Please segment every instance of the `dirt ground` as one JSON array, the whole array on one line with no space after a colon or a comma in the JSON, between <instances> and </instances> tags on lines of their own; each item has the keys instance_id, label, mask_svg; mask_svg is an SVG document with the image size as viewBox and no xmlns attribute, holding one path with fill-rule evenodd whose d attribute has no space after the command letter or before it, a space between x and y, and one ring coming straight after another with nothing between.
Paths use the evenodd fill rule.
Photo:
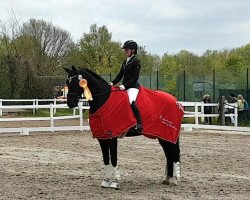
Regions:
<instances>
[{"instance_id":1,"label":"dirt ground","mask_svg":"<svg viewBox=\"0 0 250 200\"><path fill-rule=\"evenodd\" d=\"M182 177L178 186L170 186L161 184L164 177L165 165L165 158L158 141L143 137L125 138L119 140L118 162L122 175L121 190L105 189L100 188L104 168L100 148L97 140L93 139L90 132L67 132L45 133L34 133L28 136L20 136L16 134L0 134L0 200L7 200L26 199L30 200L45 199L49 200L72 199L100 200L113 199L133 199L142 200L151 199L156 200L219 199L237 199L242 200L250 199L250 135L232 134L200 130L191 132L182 132L180 140L181 149ZM42 122L33 122L32 125L43 126ZM4 127L11 127L6 122Z\"/></svg>"}]
</instances>

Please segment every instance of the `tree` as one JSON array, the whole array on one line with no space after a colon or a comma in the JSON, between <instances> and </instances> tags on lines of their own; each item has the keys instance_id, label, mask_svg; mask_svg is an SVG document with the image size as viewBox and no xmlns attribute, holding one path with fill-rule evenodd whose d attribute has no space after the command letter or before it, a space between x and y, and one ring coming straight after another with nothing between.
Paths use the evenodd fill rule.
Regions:
<instances>
[{"instance_id":1,"label":"tree","mask_svg":"<svg viewBox=\"0 0 250 200\"><path fill-rule=\"evenodd\" d=\"M21 31L23 37L28 37L32 47L34 47L29 51L28 55L31 61L31 66L33 66L33 72L37 75L53 75L57 74L59 69L64 61L66 56L67 56L74 46L74 44L69 32L55 26L51 23L49 23L43 20L30 19L27 23L23 24Z\"/></svg>"},{"instance_id":2,"label":"tree","mask_svg":"<svg viewBox=\"0 0 250 200\"><path fill-rule=\"evenodd\" d=\"M177 95L177 83L178 75L184 70L182 70L183 68L181 63L178 63L177 58L176 56L172 56L167 54L164 54L162 58L162 61L160 65L161 71L163 74L165 81L166 79L166 84L164 88L164 90L174 95Z\"/></svg>"},{"instance_id":3,"label":"tree","mask_svg":"<svg viewBox=\"0 0 250 200\"><path fill-rule=\"evenodd\" d=\"M66 55L71 49L73 45L73 42L68 32L56 27L51 23L41 20L30 19L27 23L21 24L15 17L10 23L1 23L1 32L0 36L2 47L2 57L3 57L1 66L5 68L6 73L9 79L11 87L11 98L20 98L21 93L30 94L42 84L47 84L40 82L34 82L37 76L52 76L58 74L62 65ZM53 86L47 87L42 91L50 97ZM28 97L34 96L37 97L35 93Z\"/></svg>"},{"instance_id":4,"label":"tree","mask_svg":"<svg viewBox=\"0 0 250 200\"><path fill-rule=\"evenodd\" d=\"M124 55L123 54L120 43L112 41L112 35L105 26L99 27L95 24L90 26L90 33L84 33L83 37L80 40L78 46L78 52L75 50L74 55L80 63L80 66L84 66L90 68L94 70L98 73L105 73L116 72L120 66L121 60L123 60Z\"/></svg>"},{"instance_id":5,"label":"tree","mask_svg":"<svg viewBox=\"0 0 250 200\"><path fill-rule=\"evenodd\" d=\"M159 69L160 57L156 55L153 55L147 52L144 47L139 46L138 49L138 57L141 62L141 67L142 65L141 72L143 74L151 75L153 71L158 71Z\"/></svg>"}]
</instances>

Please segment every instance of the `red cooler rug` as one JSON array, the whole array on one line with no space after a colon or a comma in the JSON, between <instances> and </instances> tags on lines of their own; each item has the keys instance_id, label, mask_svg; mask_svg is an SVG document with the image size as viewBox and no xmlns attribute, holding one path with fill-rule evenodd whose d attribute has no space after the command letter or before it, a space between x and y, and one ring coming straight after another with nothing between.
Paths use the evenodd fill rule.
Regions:
<instances>
[{"instance_id":1,"label":"red cooler rug","mask_svg":"<svg viewBox=\"0 0 250 200\"><path fill-rule=\"evenodd\" d=\"M169 94L161 91L155 91L145 88L141 86L136 102L141 114L142 118L143 131L143 135L150 138L160 138L176 144L176 142L179 136L181 124L182 119L184 114L182 105L178 104L176 98ZM90 120L90 127L94 138L101 139L106 139L111 138L118 137L122 135L127 132L130 128L136 125L136 120L131 109L126 91L114 91L118 89L112 86L112 91L108 100L102 107L93 114L90 114L89 118Z\"/></svg>"}]
</instances>

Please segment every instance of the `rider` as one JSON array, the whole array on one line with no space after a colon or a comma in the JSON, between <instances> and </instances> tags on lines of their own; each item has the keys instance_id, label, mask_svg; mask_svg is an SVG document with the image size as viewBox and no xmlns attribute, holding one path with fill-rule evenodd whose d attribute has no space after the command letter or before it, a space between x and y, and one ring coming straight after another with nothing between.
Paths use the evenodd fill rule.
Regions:
<instances>
[{"instance_id":1,"label":"rider","mask_svg":"<svg viewBox=\"0 0 250 200\"><path fill-rule=\"evenodd\" d=\"M122 84L118 87L122 90L127 90L127 93L129 98L129 102L135 117L137 121L137 124L135 128L137 131L142 132L143 129L141 120L141 116L138 108L136 105L136 99L139 92L139 88L140 86L138 82L140 70L141 68L140 61L136 58L137 50L138 46L136 42L132 40L129 40L124 43L122 48L124 49L127 59L123 61L120 71L112 82L110 82L110 85L114 85L116 84L123 78Z\"/></svg>"}]
</instances>

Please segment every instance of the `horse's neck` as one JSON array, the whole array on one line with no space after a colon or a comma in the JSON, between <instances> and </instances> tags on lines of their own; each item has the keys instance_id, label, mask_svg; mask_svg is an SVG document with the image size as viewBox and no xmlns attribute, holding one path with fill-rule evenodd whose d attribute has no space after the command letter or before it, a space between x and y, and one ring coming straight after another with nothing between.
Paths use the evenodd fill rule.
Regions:
<instances>
[{"instance_id":1,"label":"horse's neck","mask_svg":"<svg viewBox=\"0 0 250 200\"><path fill-rule=\"evenodd\" d=\"M92 81L88 81L89 88L92 94L93 100L91 101L89 101L90 109L90 113L93 113L105 104L105 103L108 99L110 95L111 87L107 84L106 84L101 80L90 80Z\"/></svg>"}]
</instances>

